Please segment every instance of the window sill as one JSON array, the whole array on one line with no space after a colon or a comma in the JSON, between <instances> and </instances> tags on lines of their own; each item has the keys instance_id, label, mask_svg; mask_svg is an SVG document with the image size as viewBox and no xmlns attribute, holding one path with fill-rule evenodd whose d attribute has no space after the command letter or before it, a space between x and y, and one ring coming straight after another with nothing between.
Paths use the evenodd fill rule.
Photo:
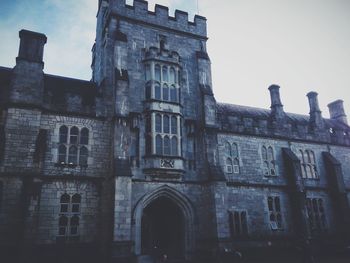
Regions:
<instances>
[{"instance_id":1,"label":"window sill","mask_svg":"<svg viewBox=\"0 0 350 263\"><path fill-rule=\"evenodd\" d=\"M54 167L55 165L55 167L70 168L74 168L78 167L82 168L86 168L89 166L87 165L82 165L65 163L55 163Z\"/></svg>"}]
</instances>

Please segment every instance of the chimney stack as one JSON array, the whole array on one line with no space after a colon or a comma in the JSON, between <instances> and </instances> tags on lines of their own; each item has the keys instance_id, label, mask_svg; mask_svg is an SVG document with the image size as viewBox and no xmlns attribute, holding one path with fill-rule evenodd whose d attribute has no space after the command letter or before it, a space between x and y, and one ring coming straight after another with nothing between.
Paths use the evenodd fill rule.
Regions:
<instances>
[{"instance_id":1,"label":"chimney stack","mask_svg":"<svg viewBox=\"0 0 350 263\"><path fill-rule=\"evenodd\" d=\"M280 86L276 85L272 85L268 88L270 92L271 102L271 113L273 118L276 119L282 119L285 115L283 108L283 106L281 102L279 90L280 88Z\"/></svg>"},{"instance_id":2,"label":"chimney stack","mask_svg":"<svg viewBox=\"0 0 350 263\"><path fill-rule=\"evenodd\" d=\"M43 63L43 59L44 47L47 41L47 37L43 34L26 30L21 30L19 33L20 40L20 44L19 53L17 59L18 60L25 60L31 62Z\"/></svg>"},{"instance_id":3,"label":"chimney stack","mask_svg":"<svg viewBox=\"0 0 350 263\"><path fill-rule=\"evenodd\" d=\"M310 111L310 122L311 128L315 128L318 129L323 128L323 120L321 111L319 107L318 98L317 99L318 94L315 92L309 92L307 95L309 101Z\"/></svg>"},{"instance_id":4,"label":"chimney stack","mask_svg":"<svg viewBox=\"0 0 350 263\"><path fill-rule=\"evenodd\" d=\"M328 105L330 116L330 118L341 122L347 125L348 125L347 117L343 106L343 100L337 100L335 101L328 104Z\"/></svg>"}]
</instances>

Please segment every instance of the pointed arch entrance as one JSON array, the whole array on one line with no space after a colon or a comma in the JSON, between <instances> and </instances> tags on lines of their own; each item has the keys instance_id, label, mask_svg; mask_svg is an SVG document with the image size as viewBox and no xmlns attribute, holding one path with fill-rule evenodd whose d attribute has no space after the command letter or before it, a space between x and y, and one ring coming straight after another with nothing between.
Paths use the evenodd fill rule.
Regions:
<instances>
[{"instance_id":1,"label":"pointed arch entrance","mask_svg":"<svg viewBox=\"0 0 350 263\"><path fill-rule=\"evenodd\" d=\"M168 186L166 184L141 198L135 207L134 214L135 226L134 224L135 250L136 255L146 254L150 254L155 245L159 248L159 251L166 253L170 256L184 257L190 259L194 249L194 213L192 205L188 199L183 194Z\"/></svg>"}]
</instances>

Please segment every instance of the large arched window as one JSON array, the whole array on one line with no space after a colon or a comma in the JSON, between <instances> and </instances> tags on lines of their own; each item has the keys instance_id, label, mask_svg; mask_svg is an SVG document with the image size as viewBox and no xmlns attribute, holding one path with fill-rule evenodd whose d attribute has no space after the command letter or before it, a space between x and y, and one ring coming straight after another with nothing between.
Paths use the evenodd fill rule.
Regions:
<instances>
[{"instance_id":1,"label":"large arched window","mask_svg":"<svg viewBox=\"0 0 350 263\"><path fill-rule=\"evenodd\" d=\"M163 79L161 79L165 82L168 82L169 79L168 74L168 70L167 66L163 66L162 69L162 73Z\"/></svg>"},{"instance_id":2,"label":"large arched window","mask_svg":"<svg viewBox=\"0 0 350 263\"><path fill-rule=\"evenodd\" d=\"M170 69L170 77L169 81L172 83L176 83L176 79L175 70L172 66Z\"/></svg>"},{"instance_id":3,"label":"large arched window","mask_svg":"<svg viewBox=\"0 0 350 263\"><path fill-rule=\"evenodd\" d=\"M88 163L88 154L89 134L89 130L85 126L80 130L77 126L70 127L70 128L64 125L59 128L59 141L58 148L57 163L60 165L67 165L72 166L79 165L83 167L86 167Z\"/></svg>"}]
</instances>

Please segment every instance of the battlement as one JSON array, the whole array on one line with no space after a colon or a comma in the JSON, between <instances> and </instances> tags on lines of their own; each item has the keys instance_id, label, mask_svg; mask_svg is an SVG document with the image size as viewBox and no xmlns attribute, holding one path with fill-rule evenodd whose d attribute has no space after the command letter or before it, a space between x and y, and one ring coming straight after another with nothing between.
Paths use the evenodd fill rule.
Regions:
<instances>
[{"instance_id":1,"label":"battlement","mask_svg":"<svg viewBox=\"0 0 350 263\"><path fill-rule=\"evenodd\" d=\"M127 5L125 0L110 0L109 2L111 14L131 20L135 20L161 27L177 31L191 34L196 35L202 38L207 38L207 33L206 18L195 14L194 21L189 21L188 13L183 11L176 10L174 16L175 17L169 16L169 11L168 7L160 5L155 5L155 10L153 11L148 10L148 2L141 0L134 0L132 5Z\"/></svg>"}]
</instances>

